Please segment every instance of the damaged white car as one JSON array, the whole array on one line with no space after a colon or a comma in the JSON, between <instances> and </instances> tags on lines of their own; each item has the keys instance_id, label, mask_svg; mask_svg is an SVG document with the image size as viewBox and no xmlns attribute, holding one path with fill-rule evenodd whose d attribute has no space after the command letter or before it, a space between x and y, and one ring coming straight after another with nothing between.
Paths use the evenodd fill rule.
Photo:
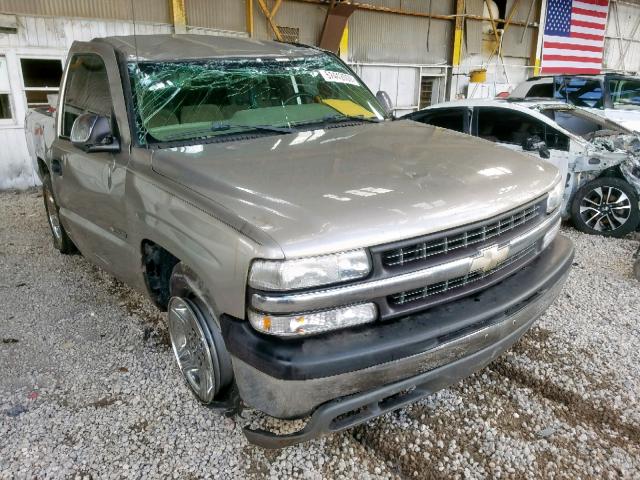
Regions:
<instances>
[{"instance_id":1,"label":"damaged white car","mask_svg":"<svg viewBox=\"0 0 640 480\"><path fill-rule=\"evenodd\" d=\"M638 200L640 192L640 137L619 124L580 108L560 102L546 101L464 100L438 104L410 114L405 118L470 134L502 145L513 150L526 152L543 158L557 166L566 178L563 206L563 217L571 220L576 228L586 233L618 237L623 236L637 229L640 219Z\"/></svg>"}]
</instances>

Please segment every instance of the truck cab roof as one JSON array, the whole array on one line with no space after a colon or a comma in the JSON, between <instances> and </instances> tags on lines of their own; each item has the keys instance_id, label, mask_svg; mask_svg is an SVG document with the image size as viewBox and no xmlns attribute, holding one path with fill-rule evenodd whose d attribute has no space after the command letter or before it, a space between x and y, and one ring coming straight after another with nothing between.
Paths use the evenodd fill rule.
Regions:
<instances>
[{"instance_id":1,"label":"truck cab roof","mask_svg":"<svg viewBox=\"0 0 640 480\"><path fill-rule=\"evenodd\" d=\"M257 57L264 56L272 58L284 58L306 56L317 54L318 50L314 48L301 45L289 44L276 41L264 41L244 37L199 35L195 34L158 34L156 35L118 36L93 39L90 43L106 43L125 56L127 60L150 61L179 61L221 57Z\"/></svg>"}]
</instances>

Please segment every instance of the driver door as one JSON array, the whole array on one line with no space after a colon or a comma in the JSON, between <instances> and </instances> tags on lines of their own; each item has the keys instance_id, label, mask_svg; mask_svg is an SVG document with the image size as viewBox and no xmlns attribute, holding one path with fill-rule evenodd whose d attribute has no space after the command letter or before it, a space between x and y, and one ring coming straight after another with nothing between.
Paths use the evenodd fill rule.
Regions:
<instances>
[{"instance_id":1,"label":"driver door","mask_svg":"<svg viewBox=\"0 0 640 480\"><path fill-rule=\"evenodd\" d=\"M116 114L124 106L113 102L114 98L123 98L116 60L112 50L104 52L83 46L82 52L70 52L63 92L58 111L58 136L52 147L51 173L54 192L60 207L60 214L64 225L75 244L86 257L121 278L131 264L132 250L127 243L127 214L124 202L126 169L129 158L129 138L119 133L127 130L126 117ZM120 152L98 152L88 153L71 143L70 136L74 121L85 112L109 118L113 132L119 139L121 147Z\"/></svg>"}]
</instances>

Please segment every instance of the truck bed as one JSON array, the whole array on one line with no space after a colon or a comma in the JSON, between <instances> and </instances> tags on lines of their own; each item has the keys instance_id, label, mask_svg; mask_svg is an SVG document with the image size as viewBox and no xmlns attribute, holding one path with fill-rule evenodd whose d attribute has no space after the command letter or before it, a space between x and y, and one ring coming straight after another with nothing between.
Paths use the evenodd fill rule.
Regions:
<instances>
[{"instance_id":1,"label":"truck bed","mask_svg":"<svg viewBox=\"0 0 640 480\"><path fill-rule=\"evenodd\" d=\"M36 107L28 110L25 119L25 132L27 141L27 145L34 170L37 172L40 179L42 181L40 169L38 165L38 159L46 163L48 161L46 153L51 146L56 135L54 112L48 107Z\"/></svg>"}]
</instances>

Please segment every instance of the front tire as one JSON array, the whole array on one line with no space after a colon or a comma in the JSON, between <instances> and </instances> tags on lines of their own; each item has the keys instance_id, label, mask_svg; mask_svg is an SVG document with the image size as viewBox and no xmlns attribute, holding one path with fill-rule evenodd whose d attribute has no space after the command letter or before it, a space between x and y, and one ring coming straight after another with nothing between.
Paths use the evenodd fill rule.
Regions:
<instances>
[{"instance_id":1,"label":"front tire","mask_svg":"<svg viewBox=\"0 0 640 480\"><path fill-rule=\"evenodd\" d=\"M43 196L45 209L52 236L53 243L55 248L64 254L71 254L77 251L75 246L67 234L60 220L59 213L59 209L53 193L51 178L49 174L45 174L43 180Z\"/></svg>"},{"instance_id":2,"label":"front tire","mask_svg":"<svg viewBox=\"0 0 640 480\"><path fill-rule=\"evenodd\" d=\"M614 177L604 177L593 180L582 186L575 194L571 206L571 217L575 228L583 232L590 234L620 238L635 230L640 220L640 211L637 194L631 185L625 181Z\"/></svg>"},{"instance_id":3,"label":"front tire","mask_svg":"<svg viewBox=\"0 0 640 480\"><path fill-rule=\"evenodd\" d=\"M173 352L186 384L199 401L205 404L211 404L216 400L216 396L232 382L233 372L230 357L225 347L219 323L211 306L205 295L201 292L193 275L181 262L174 267L171 279L171 296L168 306L168 328Z\"/></svg>"}]
</instances>

